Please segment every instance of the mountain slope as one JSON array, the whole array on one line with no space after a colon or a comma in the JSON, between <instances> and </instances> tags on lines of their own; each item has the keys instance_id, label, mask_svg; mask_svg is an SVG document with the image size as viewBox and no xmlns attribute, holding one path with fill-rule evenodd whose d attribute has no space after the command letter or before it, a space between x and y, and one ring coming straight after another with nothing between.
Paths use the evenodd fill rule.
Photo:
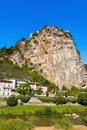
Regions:
<instances>
[{"instance_id":1,"label":"mountain slope","mask_svg":"<svg viewBox=\"0 0 87 130\"><path fill-rule=\"evenodd\" d=\"M55 83L56 83L56 85L60 87L65 86L68 88L69 88L73 85L78 86L85 86L87 83L87 75L83 64L82 63L80 56L80 54L75 45L71 35L69 32L63 30L63 29L53 26L45 26L44 28L37 32L31 35L29 39L28 40L22 39L14 48L10 54L8 54L9 59L15 64L17 64L21 66L24 64L26 64L30 67L40 72L42 76L47 79Z\"/></svg>"}]
</instances>

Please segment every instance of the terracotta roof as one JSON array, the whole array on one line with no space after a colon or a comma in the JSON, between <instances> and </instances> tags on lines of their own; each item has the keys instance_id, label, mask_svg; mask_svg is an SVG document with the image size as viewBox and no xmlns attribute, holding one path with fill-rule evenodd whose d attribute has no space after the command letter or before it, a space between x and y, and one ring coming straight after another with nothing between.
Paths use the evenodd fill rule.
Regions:
<instances>
[{"instance_id":1,"label":"terracotta roof","mask_svg":"<svg viewBox=\"0 0 87 130\"><path fill-rule=\"evenodd\" d=\"M7 82L11 83L12 81L8 79L0 79L1 82Z\"/></svg>"}]
</instances>

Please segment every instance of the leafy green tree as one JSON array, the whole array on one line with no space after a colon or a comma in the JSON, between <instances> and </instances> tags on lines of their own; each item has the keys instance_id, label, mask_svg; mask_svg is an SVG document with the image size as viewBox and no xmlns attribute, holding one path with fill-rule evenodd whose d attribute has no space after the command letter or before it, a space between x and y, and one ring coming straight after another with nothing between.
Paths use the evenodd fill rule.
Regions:
<instances>
[{"instance_id":1,"label":"leafy green tree","mask_svg":"<svg viewBox=\"0 0 87 130\"><path fill-rule=\"evenodd\" d=\"M57 91L56 94L57 97L63 97L63 92L61 91Z\"/></svg>"},{"instance_id":2,"label":"leafy green tree","mask_svg":"<svg viewBox=\"0 0 87 130\"><path fill-rule=\"evenodd\" d=\"M77 97L79 92L79 88L75 86L72 86L71 89L71 96L73 96Z\"/></svg>"},{"instance_id":3,"label":"leafy green tree","mask_svg":"<svg viewBox=\"0 0 87 130\"><path fill-rule=\"evenodd\" d=\"M66 97L71 96L71 91L72 90L68 89L65 91L66 92L62 94Z\"/></svg>"},{"instance_id":4,"label":"leafy green tree","mask_svg":"<svg viewBox=\"0 0 87 130\"><path fill-rule=\"evenodd\" d=\"M78 87L74 86L72 86L71 89L63 88L65 87L62 88L63 94L65 97L70 96L72 96L77 97L80 91L80 89Z\"/></svg>"},{"instance_id":5,"label":"leafy green tree","mask_svg":"<svg viewBox=\"0 0 87 130\"><path fill-rule=\"evenodd\" d=\"M31 93L32 91L30 85L26 83L23 83L19 85L17 89L17 93L18 92L23 95L27 95Z\"/></svg>"},{"instance_id":6,"label":"leafy green tree","mask_svg":"<svg viewBox=\"0 0 87 130\"><path fill-rule=\"evenodd\" d=\"M48 91L50 91L53 92L51 91L55 92L56 88L56 87L55 83L49 81L48 87Z\"/></svg>"},{"instance_id":7,"label":"leafy green tree","mask_svg":"<svg viewBox=\"0 0 87 130\"><path fill-rule=\"evenodd\" d=\"M39 88L35 93L39 95L41 95L43 93L42 88Z\"/></svg>"},{"instance_id":8,"label":"leafy green tree","mask_svg":"<svg viewBox=\"0 0 87 130\"><path fill-rule=\"evenodd\" d=\"M50 81L46 79L45 82L46 87L47 85L47 94L46 94L48 97L50 91L50 93L55 93L56 92L58 88L55 84L56 83L50 82Z\"/></svg>"}]
</instances>

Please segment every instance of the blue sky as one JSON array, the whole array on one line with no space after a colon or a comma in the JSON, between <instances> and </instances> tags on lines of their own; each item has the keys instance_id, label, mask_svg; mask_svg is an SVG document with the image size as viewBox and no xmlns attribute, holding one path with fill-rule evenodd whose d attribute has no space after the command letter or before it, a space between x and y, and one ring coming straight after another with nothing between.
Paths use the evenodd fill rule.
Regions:
<instances>
[{"instance_id":1,"label":"blue sky","mask_svg":"<svg viewBox=\"0 0 87 130\"><path fill-rule=\"evenodd\" d=\"M64 29L65 30L69 30L71 33L78 49L79 49L83 63L87 63L87 0L0 0L0 48L4 46L5 44L8 48L9 47L13 45L19 40L23 37L28 38L31 32L34 32L41 29L44 25L53 25L58 26Z\"/></svg>"}]
</instances>

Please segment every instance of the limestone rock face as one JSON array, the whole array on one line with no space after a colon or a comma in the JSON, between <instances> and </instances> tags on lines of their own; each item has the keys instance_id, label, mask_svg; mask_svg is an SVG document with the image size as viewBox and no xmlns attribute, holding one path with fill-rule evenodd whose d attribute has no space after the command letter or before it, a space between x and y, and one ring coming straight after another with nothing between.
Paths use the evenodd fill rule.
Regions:
<instances>
[{"instance_id":1,"label":"limestone rock face","mask_svg":"<svg viewBox=\"0 0 87 130\"><path fill-rule=\"evenodd\" d=\"M56 85L60 87L65 86L68 88L69 88L74 85L77 86L85 86L86 84L87 79L87 75L83 64L82 63L80 56L79 51L77 50L71 35L69 32L67 32L60 28L53 26L46 26L38 32L35 33L31 35L31 37L26 41L26 45L25 43L24 46L19 45L19 51L16 52L16 50L10 57L10 59L14 62L12 63L17 63L20 65L25 64L23 63L28 63L29 66L33 67L39 71L44 77L53 82L57 84Z\"/></svg>"}]
</instances>

